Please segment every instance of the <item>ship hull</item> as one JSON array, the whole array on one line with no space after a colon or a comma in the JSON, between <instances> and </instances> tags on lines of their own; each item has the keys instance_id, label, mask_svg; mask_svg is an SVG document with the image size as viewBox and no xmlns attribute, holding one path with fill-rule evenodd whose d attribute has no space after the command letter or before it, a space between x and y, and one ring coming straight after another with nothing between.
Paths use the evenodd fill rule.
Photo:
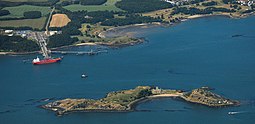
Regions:
<instances>
[{"instance_id":1,"label":"ship hull","mask_svg":"<svg viewBox=\"0 0 255 124\"><path fill-rule=\"evenodd\" d=\"M53 59L52 58L48 59L41 60L38 62L33 62L34 65L38 65L47 64L56 63L61 61L61 58L55 58Z\"/></svg>"}]
</instances>

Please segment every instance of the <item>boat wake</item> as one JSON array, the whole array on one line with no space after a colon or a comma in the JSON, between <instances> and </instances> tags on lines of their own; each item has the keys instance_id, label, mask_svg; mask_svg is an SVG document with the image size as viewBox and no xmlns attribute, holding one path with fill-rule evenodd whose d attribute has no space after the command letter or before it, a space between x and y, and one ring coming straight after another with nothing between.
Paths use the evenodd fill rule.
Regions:
<instances>
[{"instance_id":1,"label":"boat wake","mask_svg":"<svg viewBox=\"0 0 255 124\"><path fill-rule=\"evenodd\" d=\"M6 110L4 111L0 111L0 114L12 113L18 111L16 110Z\"/></svg>"},{"instance_id":2,"label":"boat wake","mask_svg":"<svg viewBox=\"0 0 255 124\"><path fill-rule=\"evenodd\" d=\"M31 61L34 59L23 59L22 61L23 63L27 63L31 64Z\"/></svg>"},{"instance_id":3,"label":"boat wake","mask_svg":"<svg viewBox=\"0 0 255 124\"><path fill-rule=\"evenodd\" d=\"M246 111L231 111L227 113L229 114L227 115L234 115L244 113L246 113Z\"/></svg>"}]
</instances>

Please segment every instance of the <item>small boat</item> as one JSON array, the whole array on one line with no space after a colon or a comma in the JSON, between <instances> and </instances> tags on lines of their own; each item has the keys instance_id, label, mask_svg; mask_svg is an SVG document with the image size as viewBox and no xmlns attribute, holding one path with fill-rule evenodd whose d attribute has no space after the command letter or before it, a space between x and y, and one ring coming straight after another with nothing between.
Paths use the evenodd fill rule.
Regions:
<instances>
[{"instance_id":1,"label":"small boat","mask_svg":"<svg viewBox=\"0 0 255 124\"><path fill-rule=\"evenodd\" d=\"M31 62L35 65L49 64L53 63L60 62L62 58L58 57L59 58L46 58L42 60L41 61L38 57Z\"/></svg>"},{"instance_id":2,"label":"small boat","mask_svg":"<svg viewBox=\"0 0 255 124\"><path fill-rule=\"evenodd\" d=\"M240 113L238 112L228 112L228 115L234 115Z\"/></svg>"},{"instance_id":3,"label":"small boat","mask_svg":"<svg viewBox=\"0 0 255 124\"><path fill-rule=\"evenodd\" d=\"M81 77L83 78L87 78L88 76L84 74L82 74Z\"/></svg>"}]
</instances>

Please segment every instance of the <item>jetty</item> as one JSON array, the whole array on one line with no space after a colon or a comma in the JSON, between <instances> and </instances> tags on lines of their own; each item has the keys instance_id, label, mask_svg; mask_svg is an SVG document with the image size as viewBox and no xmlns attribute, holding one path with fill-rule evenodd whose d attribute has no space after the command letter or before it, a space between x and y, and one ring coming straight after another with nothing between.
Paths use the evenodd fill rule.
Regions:
<instances>
[{"instance_id":1,"label":"jetty","mask_svg":"<svg viewBox=\"0 0 255 124\"><path fill-rule=\"evenodd\" d=\"M109 51L105 50L99 50L97 51L92 50L88 51L51 51L51 54L68 54L83 55L96 55L102 53L106 53Z\"/></svg>"}]
</instances>

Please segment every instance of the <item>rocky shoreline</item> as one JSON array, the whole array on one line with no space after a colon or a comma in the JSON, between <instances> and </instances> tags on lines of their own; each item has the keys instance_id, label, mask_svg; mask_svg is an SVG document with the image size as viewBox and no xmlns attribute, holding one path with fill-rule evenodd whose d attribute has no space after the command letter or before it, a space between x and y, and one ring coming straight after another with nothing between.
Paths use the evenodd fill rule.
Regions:
<instances>
[{"instance_id":1,"label":"rocky shoreline","mask_svg":"<svg viewBox=\"0 0 255 124\"><path fill-rule=\"evenodd\" d=\"M231 100L223 97L217 94L213 93L207 87L203 87L201 88L195 89L190 92L184 93L185 94L179 97L183 99L184 100L193 103L195 103L205 105L211 107L215 107L232 106L236 106L240 105L240 102L235 100Z\"/></svg>"},{"instance_id":2,"label":"rocky shoreline","mask_svg":"<svg viewBox=\"0 0 255 124\"><path fill-rule=\"evenodd\" d=\"M78 46L84 46L99 45L106 46L114 48L119 48L129 46L131 46L143 43L146 40L143 38L135 38L134 34L138 33L139 32L135 29L146 29L159 26L166 27L172 26L180 23L187 20L192 19L202 18L206 17L219 16L223 16L236 19L245 18L249 16L251 16L255 14L253 11L252 13L244 14L237 16L230 15L229 13L208 14L200 15L195 15L189 16L180 20L177 22L171 24L163 23L147 23L130 25L117 27L111 28L105 31L99 32L99 35L97 36L104 38L109 37L108 35L107 37L107 33L111 32L112 33L116 33L112 35L114 36L109 36L111 37L122 36L126 36L131 38L130 42L96 42L90 43L90 42L74 44L72 45L64 46L56 48L51 48L54 50L61 48L71 47ZM35 54L40 52L38 51L33 51L31 52L0 52L0 55L18 55ZM130 30L128 31L120 31L122 30Z\"/></svg>"},{"instance_id":3,"label":"rocky shoreline","mask_svg":"<svg viewBox=\"0 0 255 124\"><path fill-rule=\"evenodd\" d=\"M192 15L186 17L178 21L179 22L171 23L172 24L158 22L152 23L148 23L136 24L124 26L117 27L111 28L105 31L100 32L99 35L100 37L104 38L108 37L112 37L122 35L134 36L135 32L139 32L138 31L134 29L143 29L156 27L160 26L165 27L169 27L169 26L177 24L190 19L194 19L207 17L218 16L222 16L236 19L245 18L249 16L251 16L255 14L253 11L252 13L244 14L242 14L238 16L231 15L230 13L224 13L210 14ZM113 36L108 36L109 31L111 33L120 33L118 34L113 34ZM130 30L128 31L122 31L124 30Z\"/></svg>"},{"instance_id":4,"label":"rocky shoreline","mask_svg":"<svg viewBox=\"0 0 255 124\"><path fill-rule=\"evenodd\" d=\"M62 115L74 112L129 112L134 111L136 106L140 103L144 101L153 99L170 97L171 98L180 98L188 102L204 105L210 107L236 106L240 105L240 102L235 100L231 100L211 92L209 89L203 87L201 88L195 89L189 92L185 92L180 90L161 89L157 87L143 86L139 86L134 89L112 92L108 93L106 97L97 100L91 99L74 99L66 98L68 99L58 100L41 106L42 108L50 110L56 112L57 115Z\"/></svg>"},{"instance_id":5,"label":"rocky shoreline","mask_svg":"<svg viewBox=\"0 0 255 124\"><path fill-rule=\"evenodd\" d=\"M100 32L98 36L102 38L106 38L115 37L126 35L124 36L134 37L134 34L140 33L141 29L145 29L161 26L168 26L169 24L162 23L156 22L154 23L148 23L136 24L124 26L115 27L108 29L105 31Z\"/></svg>"}]
</instances>

